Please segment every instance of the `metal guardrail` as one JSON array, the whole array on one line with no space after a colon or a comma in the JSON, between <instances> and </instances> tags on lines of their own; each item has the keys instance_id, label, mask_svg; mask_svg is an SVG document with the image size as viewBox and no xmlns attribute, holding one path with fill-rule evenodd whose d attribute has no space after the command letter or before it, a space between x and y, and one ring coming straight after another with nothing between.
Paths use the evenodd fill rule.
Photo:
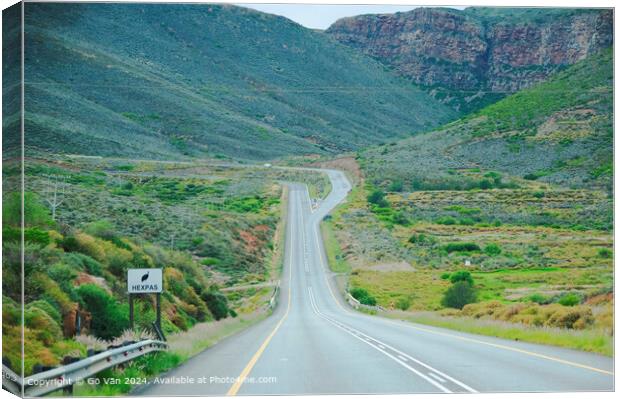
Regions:
<instances>
[{"instance_id":1,"label":"metal guardrail","mask_svg":"<svg viewBox=\"0 0 620 399\"><path fill-rule=\"evenodd\" d=\"M280 286L280 280L278 280L278 282L274 289L274 291L269 301L269 307L270 309L274 309L276 305L277 301L277 297L279 292Z\"/></svg>"},{"instance_id":2,"label":"metal guardrail","mask_svg":"<svg viewBox=\"0 0 620 399\"><path fill-rule=\"evenodd\" d=\"M24 397L30 397L41 396L59 389L71 386L77 382L81 381L111 367L118 365L151 352L167 350L167 343L156 340L146 340L105 351L70 364L32 375L23 379L7 367L3 365L2 387L17 395L22 397L22 386Z\"/></svg>"},{"instance_id":3,"label":"metal guardrail","mask_svg":"<svg viewBox=\"0 0 620 399\"><path fill-rule=\"evenodd\" d=\"M357 309L362 308L367 310L378 311L385 311L386 309L380 306L372 306L364 304L363 304L358 300L352 296L348 291L346 294L347 303L348 302L353 308Z\"/></svg>"}]
</instances>

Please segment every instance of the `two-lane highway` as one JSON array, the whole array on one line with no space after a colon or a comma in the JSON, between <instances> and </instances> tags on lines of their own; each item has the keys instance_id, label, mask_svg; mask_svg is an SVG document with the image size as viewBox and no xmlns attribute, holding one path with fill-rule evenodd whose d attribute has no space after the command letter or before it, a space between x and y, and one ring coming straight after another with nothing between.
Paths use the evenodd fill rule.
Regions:
<instances>
[{"instance_id":1,"label":"two-lane highway","mask_svg":"<svg viewBox=\"0 0 620 399\"><path fill-rule=\"evenodd\" d=\"M560 391L596 391L613 389L613 358L552 347L521 343L412 324L363 314L350 309L336 290L331 278L319 232L319 224L323 217L345 198L351 187L343 172L328 170L333 190L316 211L311 210L307 188L300 184L290 184L284 269L278 306L272 316L252 327L215 345L166 375L161 383L154 383L134 393L150 395L217 395L378 393Z\"/></svg>"}]
</instances>

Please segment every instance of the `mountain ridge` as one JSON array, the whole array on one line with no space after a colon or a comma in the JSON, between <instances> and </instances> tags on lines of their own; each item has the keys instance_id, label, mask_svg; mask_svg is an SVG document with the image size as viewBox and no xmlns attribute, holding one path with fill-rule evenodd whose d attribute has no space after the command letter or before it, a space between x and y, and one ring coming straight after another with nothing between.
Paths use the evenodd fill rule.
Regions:
<instances>
[{"instance_id":1,"label":"mountain ridge","mask_svg":"<svg viewBox=\"0 0 620 399\"><path fill-rule=\"evenodd\" d=\"M503 97L541 81L557 71L613 44L613 13L607 9L576 9L471 7L464 10L444 8L417 8L411 11L392 14L366 15L340 19L325 31L336 40L359 50L382 62L402 75L423 86L437 98L465 113L476 110Z\"/></svg>"},{"instance_id":2,"label":"mountain ridge","mask_svg":"<svg viewBox=\"0 0 620 399\"><path fill-rule=\"evenodd\" d=\"M26 145L53 151L90 155L158 157L208 157L258 160L293 155L329 154L347 151L425 130L454 118L456 113L433 100L423 91L388 71L379 63L285 18L235 6L118 4L112 7L95 4L32 4L26 6L26 32L29 38L26 48Z\"/></svg>"},{"instance_id":3,"label":"mountain ridge","mask_svg":"<svg viewBox=\"0 0 620 399\"><path fill-rule=\"evenodd\" d=\"M613 51L606 49L554 75L548 80L516 93L463 118L449 123L434 131L378 147L370 148L359 152L363 167L372 184L386 188L395 183L404 190L459 190L501 188L509 182L499 179L495 183L488 179L497 177L492 173L503 173L513 186L526 185L533 180L566 188L590 188L610 192L613 182Z\"/></svg>"}]
</instances>

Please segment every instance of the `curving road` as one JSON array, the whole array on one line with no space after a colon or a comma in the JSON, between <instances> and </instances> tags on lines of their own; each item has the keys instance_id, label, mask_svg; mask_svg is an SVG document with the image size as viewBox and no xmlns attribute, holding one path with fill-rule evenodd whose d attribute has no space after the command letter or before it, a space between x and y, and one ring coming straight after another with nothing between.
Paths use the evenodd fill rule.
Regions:
<instances>
[{"instance_id":1,"label":"curving road","mask_svg":"<svg viewBox=\"0 0 620 399\"><path fill-rule=\"evenodd\" d=\"M278 305L272 316L240 333L226 339L153 382L133 393L148 395L214 395L404 393L574 391L613 391L613 359L588 353L461 333L366 315L350 309L337 292L331 278L319 233L319 223L328 212L345 198L351 187L343 172L327 170L332 183L332 192L316 211L312 213L306 185L290 184L284 272Z\"/></svg>"}]
</instances>

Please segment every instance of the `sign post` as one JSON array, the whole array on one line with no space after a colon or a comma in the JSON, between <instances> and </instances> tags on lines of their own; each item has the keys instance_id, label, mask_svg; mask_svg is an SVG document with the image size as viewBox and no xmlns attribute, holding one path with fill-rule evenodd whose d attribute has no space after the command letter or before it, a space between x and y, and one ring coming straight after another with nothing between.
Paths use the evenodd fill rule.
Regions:
<instances>
[{"instance_id":1,"label":"sign post","mask_svg":"<svg viewBox=\"0 0 620 399\"><path fill-rule=\"evenodd\" d=\"M158 329L161 330L161 294L163 287L162 269L156 269L128 269L127 276L127 283L129 298L129 308L130 328L133 329L134 325L134 295L142 293L156 293L156 324Z\"/></svg>"}]
</instances>

